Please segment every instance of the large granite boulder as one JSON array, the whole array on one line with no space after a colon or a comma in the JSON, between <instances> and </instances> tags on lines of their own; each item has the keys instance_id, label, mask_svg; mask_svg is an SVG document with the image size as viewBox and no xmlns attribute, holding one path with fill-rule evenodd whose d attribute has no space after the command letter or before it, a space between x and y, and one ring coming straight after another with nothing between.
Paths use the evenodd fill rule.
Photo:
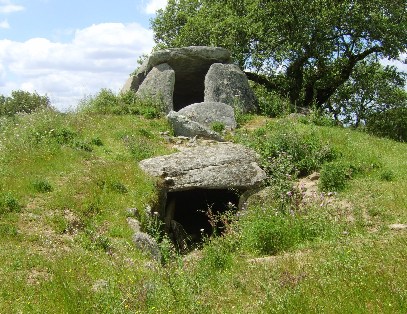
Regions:
<instances>
[{"instance_id":1,"label":"large granite boulder","mask_svg":"<svg viewBox=\"0 0 407 314\"><path fill-rule=\"evenodd\" d=\"M233 107L223 103L215 102L204 102L190 105L178 111L178 114L182 115L193 121L194 121L208 128L211 128L213 124L217 122L223 124L226 130L234 130L237 126Z\"/></svg>"},{"instance_id":2,"label":"large granite boulder","mask_svg":"<svg viewBox=\"0 0 407 314\"><path fill-rule=\"evenodd\" d=\"M197 137L206 139L210 139L218 141L223 141L222 136L216 132L206 127L201 124L190 119L185 116L178 113L172 110L167 116L168 119L172 127L175 136L184 136L192 138L196 136Z\"/></svg>"},{"instance_id":3,"label":"large granite boulder","mask_svg":"<svg viewBox=\"0 0 407 314\"><path fill-rule=\"evenodd\" d=\"M226 64L216 63L211 65L205 79L205 87L204 98L205 102L221 102L235 107L237 106L244 113L257 111L257 102L254 94L249 84L246 76L237 65L231 64Z\"/></svg>"},{"instance_id":4,"label":"large granite boulder","mask_svg":"<svg viewBox=\"0 0 407 314\"><path fill-rule=\"evenodd\" d=\"M233 109L231 106L220 103L210 102L208 103L203 103L193 104L184 108L177 112L173 111L170 112L167 117L174 131L174 135L178 136L197 137L222 141L222 136L213 129L216 122L223 126L225 130L232 130L236 128L236 122Z\"/></svg>"},{"instance_id":5,"label":"large granite boulder","mask_svg":"<svg viewBox=\"0 0 407 314\"><path fill-rule=\"evenodd\" d=\"M234 189L247 190L252 189L262 184L266 178L265 172L259 167L257 154L250 149L238 144L228 143L218 143L213 145L193 147L174 154L157 157L141 161L139 165L143 171L155 177L161 178L167 192L176 191L182 191L192 189Z\"/></svg>"},{"instance_id":6,"label":"large granite boulder","mask_svg":"<svg viewBox=\"0 0 407 314\"><path fill-rule=\"evenodd\" d=\"M169 113L173 108L173 94L175 82L175 72L167 63L163 63L153 67L147 75L138 89L136 94L140 97L146 97L161 102L164 106L164 110Z\"/></svg>"},{"instance_id":7,"label":"large granite boulder","mask_svg":"<svg viewBox=\"0 0 407 314\"><path fill-rule=\"evenodd\" d=\"M174 107L172 109L176 111L190 104L201 102L204 100L204 86L205 76L210 66L215 63L231 63L230 52L224 48L214 47L194 47L175 48L157 51L152 53L145 61L133 76L129 78L122 90L124 92L130 90L137 91L144 81L151 70L159 64L166 63L175 71L175 85L173 95L173 99Z\"/></svg>"}]
</instances>

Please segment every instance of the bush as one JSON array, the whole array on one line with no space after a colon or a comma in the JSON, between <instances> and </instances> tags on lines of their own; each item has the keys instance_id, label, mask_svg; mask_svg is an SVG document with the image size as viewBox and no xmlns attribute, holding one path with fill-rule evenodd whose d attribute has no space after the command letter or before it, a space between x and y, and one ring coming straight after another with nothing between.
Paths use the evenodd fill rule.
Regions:
<instances>
[{"instance_id":1,"label":"bush","mask_svg":"<svg viewBox=\"0 0 407 314\"><path fill-rule=\"evenodd\" d=\"M279 124L275 125L269 125L264 128L257 129L254 133L253 137L249 138L247 144L256 150L262 157L264 166L270 176L272 176L274 167L273 163L283 155L291 160L292 167L284 166L291 171L287 174L304 176L318 169L324 162L332 160L336 158L336 153L331 147L323 144L315 134L301 134L285 125Z\"/></svg>"},{"instance_id":2,"label":"bush","mask_svg":"<svg viewBox=\"0 0 407 314\"><path fill-rule=\"evenodd\" d=\"M0 96L0 116L3 115L12 116L18 113L30 113L36 110L40 109L51 108L50 99L46 96L39 96L36 92L32 93L20 90L12 91L12 92L10 97Z\"/></svg>"},{"instance_id":3,"label":"bush","mask_svg":"<svg viewBox=\"0 0 407 314\"><path fill-rule=\"evenodd\" d=\"M281 117L289 114L292 110L290 102L286 99L283 98L279 95L271 91L268 91L264 86L257 84L253 84L253 89L259 104L260 114L271 117Z\"/></svg>"},{"instance_id":4,"label":"bush","mask_svg":"<svg viewBox=\"0 0 407 314\"><path fill-rule=\"evenodd\" d=\"M383 137L387 137L394 140L402 142L407 142L407 107L398 107L381 112L377 112L370 115L368 117L366 120L366 131L374 135Z\"/></svg>"},{"instance_id":5,"label":"bush","mask_svg":"<svg viewBox=\"0 0 407 314\"><path fill-rule=\"evenodd\" d=\"M52 185L47 180L43 179L36 179L32 184L33 187L36 192L43 193L51 192L53 189Z\"/></svg>"},{"instance_id":6,"label":"bush","mask_svg":"<svg viewBox=\"0 0 407 314\"><path fill-rule=\"evenodd\" d=\"M21 206L18 201L12 194L8 193L4 194L0 194L0 215L5 213L12 212L18 212L21 210Z\"/></svg>"},{"instance_id":7,"label":"bush","mask_svg":"<svg viewBox=\"0 0 407 314\"><path fill-rule=\"evenodd\" d=\"M283 210L274 208L259 208L251 209L239 222L239 227L241 234L241 244L245 250L261 255L265 255L276 254L300 244L321 238L325 238L334 233L335 228L327 212L320 209L316 210L311 210L307 212L290 209L290 207L285 207Z\"/></svg>"},{"instance_id":8,"label":"bush","mask_svg":"<svg viewBox=\"0 0 407 314\"><path fill-rule=\"evenodd\" d=\"M386 181L390 182L394 180L395 176L394 172L391 170L383 170L381 174L380 173L380 178L382 181Z\"/></svg>"},{"instance_id":9,"label":"bush","mask_svg":"<svg viewBox=\"0 0 407 314\"><path fill-rule=\"evenodd\" d=\"M134 92L130 91L116 95L110 89L102 89L99 93L94 96L89 96L82 100L80 102L78 107L80 111L91 113L121 115L128 114L141 115L149 119L158 118L164 111L163 103L158 99L139 99Z\"/></svg>"},{"instance_id":10,"label":"bush","mask_svg":"<svg viewBox=\"0 0 407 314\"><path fill-rule=\"evenodd\" d=\"M351 167L343 163L339 162L325 164L322 169L320 175L320 180L319 185L322 191L340 191L345 188L348 181L351 177L352 171Z\"/></svg>"}]
</instances>

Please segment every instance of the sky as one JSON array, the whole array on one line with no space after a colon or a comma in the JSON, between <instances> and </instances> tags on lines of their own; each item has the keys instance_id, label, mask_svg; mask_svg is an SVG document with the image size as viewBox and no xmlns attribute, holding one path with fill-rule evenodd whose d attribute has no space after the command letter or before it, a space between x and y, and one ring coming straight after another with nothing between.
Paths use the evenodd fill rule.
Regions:
<instances>
[{"instance_id":1,"label":"sky","mask_svg":"<svg viewBox=\"0 0 407 314\"><path fill-rule=\"evenodd\" d=\"M154 45L153 36L149 21L153 17L157 9L165 7L167 0L119 0L113 1L77 0L0 0L0 94L7 96L14 90L24 90L48 96L53 106L62 111L74 109L78 102L86 96L97 94L103 88L107 88L118 93L129 76L138 66L137 60L142 54L149 53Z\"/></svg>"}]
</instances>

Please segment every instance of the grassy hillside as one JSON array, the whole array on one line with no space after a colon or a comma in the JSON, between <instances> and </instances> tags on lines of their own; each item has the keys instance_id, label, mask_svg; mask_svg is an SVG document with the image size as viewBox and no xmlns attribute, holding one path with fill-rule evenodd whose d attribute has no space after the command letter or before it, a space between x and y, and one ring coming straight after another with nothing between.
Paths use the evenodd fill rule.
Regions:
<instances>
[{"instance_id":1,"label":"grassy hillside","mask_svg":"<svg viewBox=\"0 0 407 314\"><path fill-rule=\"evenodd\" d=\"M360 313L407 313L407 230L392 230L388 225L407 222L407 145L338 127L317 126L305 118L268 119L254 116L229 139L253 147L262 157L263 165L270 175L271 190L268 201L251 207L240 220L228 221L226 234L216 238L208 239L201 250L193 253L186 258L175 254L163 265L158 265L135 249L131 241L132 232L125 219L131 215L126 208L144 208L156 199L154 183L138 169L137 161L174 150L158 133L169 129L165 119L128 115L97 114L90 112L62 114L45 109L34 113L0 119L0 313ZM305 205L300 191L291 188L298 174L304 176L316 170L321 172L320 189L327 192ZM335 200L330 206L326 201L329 197Z\"/></svg>"}]
</instances>

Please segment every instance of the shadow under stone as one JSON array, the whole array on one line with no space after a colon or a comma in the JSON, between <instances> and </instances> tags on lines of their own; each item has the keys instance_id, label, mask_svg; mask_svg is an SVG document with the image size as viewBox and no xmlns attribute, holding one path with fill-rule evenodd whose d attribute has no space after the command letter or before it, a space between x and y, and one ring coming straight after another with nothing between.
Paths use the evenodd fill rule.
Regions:
<instances>
[{"instance_id":1,"label":"shadow under stone","mask_svg":"<svg viewBox=\"0 0 407 314\"><path fill-rule=\"evenodd\" d=\"M239 192L233 190L217 189L194 189L185 191L169 192L167 196L165 223L167 231L176 246L182 250L200 243L204 237L210 236L214 233L221 234L225 226L219 219L215 219L229 210L237 211L239 200Z\"/></svg>"}]
</instances>

